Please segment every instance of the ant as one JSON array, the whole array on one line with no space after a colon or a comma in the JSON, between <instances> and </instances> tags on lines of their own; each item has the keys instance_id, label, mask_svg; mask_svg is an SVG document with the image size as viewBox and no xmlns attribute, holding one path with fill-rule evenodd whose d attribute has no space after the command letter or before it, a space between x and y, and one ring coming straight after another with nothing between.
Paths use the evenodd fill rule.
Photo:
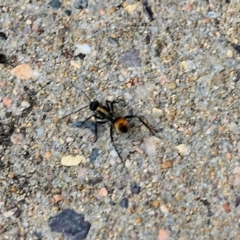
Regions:
<instances>
[{"instance_id":1,"label":"ant","mask_svg":"<svg viewBox=\"0 0 240 240\"><path fill-rule=\"evenodd\" d=\"M113 130L120 134L123 133L127 133L129 129L129 124L127 119L137 118L154 136L155 134L151 128L146 124L140 116L134 115L127 115L125 116L115 117L114 110L114 104L115 104L119 103L119 100L115 101L117 100L112 101L106 100L105 105L101 104L98 100L91 100L87 94L82 90L78 88L71 82L71 83L74 87L78 89L87 97L90 102L90 104L83 107L76 111L75 113L79 112L85 108L89 107L92 112L93 110L94 114L85 119L82 123L83 124L90 119L90 118L95 117L96 121L95 122L95 142L97 141L98 137L98 132L97 130L98 124L104 124L109 123L110 127L110 135L111 141L116 152L122 163L123 163L122 157L121 156L114 142L113 135ZM64 116L58 120L56 124L58 124L60 120L61 120L66 117L72 115L73 113L71 113Z\"/></svg>"}]
</instances>

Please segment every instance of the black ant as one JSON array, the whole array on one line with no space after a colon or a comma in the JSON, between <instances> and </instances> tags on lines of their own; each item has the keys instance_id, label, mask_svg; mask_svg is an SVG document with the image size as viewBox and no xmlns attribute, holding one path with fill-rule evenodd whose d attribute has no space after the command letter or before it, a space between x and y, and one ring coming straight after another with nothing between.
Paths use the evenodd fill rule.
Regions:
<instances>
[{"instance_id":1,"label":"black ant","mask_svg":"<svg viewBox=\"0 0 240 240\"><path fill-rule=\"evenodd\" d=\"M68 114L64 116L57 121L57 125L58 124L60 120L75 113L79 112L85 108L89 107L92 112L93 110L94 114L85 119L82 123L83 124L91 118L94 117L98 120L95 121L95 142L97 141L98 135L97 136L98 131L97 130L98 124L104 124L109 123L110 127L110 135L111 141L116 152L117 152L118 156L122 162L123 164L122 158L115 144L114 143L113 134L113 130L120 134L123 133L127 133L129 129L129 124L127 119L138 118L139 122L140 121L154 136L155 134L151 128L146 124L140 116L134 115L129 115L117 117L115 117L114 112L114 104L116 104L120 102L117 100L112 101L106 100L105 105L101 104L98 100L91 100L89 97L83 90L79 89L88 99L91 103L89 105L85 106L73 113ZM78 89L75 85L71 82L72 85Z\"/></svg>"}]
</instances>

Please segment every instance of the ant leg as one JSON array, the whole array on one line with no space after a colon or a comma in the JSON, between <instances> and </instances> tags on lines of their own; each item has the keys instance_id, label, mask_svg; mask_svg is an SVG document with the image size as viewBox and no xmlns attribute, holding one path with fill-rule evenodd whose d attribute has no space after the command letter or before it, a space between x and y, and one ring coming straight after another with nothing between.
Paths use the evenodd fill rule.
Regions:
<instances>
[{"instance_id":1,"label":"ant leg","mask_svg":"<svg viewBox=\"0 0 240 240\"><path fill-rule=\"evenodd\" d=\"M95 124L95 141L93 142L96 142L98 138L98 133L97 128L98 124L105 124L108 122L106 121L96 121Z\"/></svg>"},{"instance_id":2,"label":"ant leg","mask_svg":"<svg viewBox=\"0 0 240 240\"><path fill-rule=\"evenodd\" d=\"M151 135L155 135L155 132L147 125L148 124L144 122L142 118L136 115L127 115L129 116L125 116L123 117L127 119L128 118L138 118L139 121L153 134Z\"/></svg>"},{"instance_id":3,"label":"ant leg","mask_svg":"<svg viewBox=\"0 0 240 240\"><path fill-rule=\"evenodd\" d=\"M95 117L97 119L106 119L103 117L98 116L94 114L90 116L81 123L83 124L87 121L93 117Z\"/></svg>"},{"instance_id":4,"label":"ant leg","mask_svg":"<svg viewBox=\"0 0 240 240\"><path fill-rule=\"evenodd\" d=\"M109 111L110 110L112 113L114 109L114 104L118 103L120 101L115 101L117 100L112 101L106 100L106 105Z\"/></svg>"},{"instance_id":5,"label":"ant leg","mask_svg":"<svg viewBox=\"0 0 240 240\"><path fill-rule=\"evenodd\" d=\"M112 144L114 148L117 153L117 154L121 161L124 166L125 166L123 162L122 158L115 144L114 145L113 134L113 128L111 125L110 130L110 136Z\"/></svg>"}]
</instances>

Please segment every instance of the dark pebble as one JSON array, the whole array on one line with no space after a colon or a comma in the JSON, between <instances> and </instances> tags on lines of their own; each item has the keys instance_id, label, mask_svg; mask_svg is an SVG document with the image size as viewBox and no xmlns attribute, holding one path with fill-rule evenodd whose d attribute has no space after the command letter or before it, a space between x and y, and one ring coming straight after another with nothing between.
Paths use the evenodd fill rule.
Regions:
<instances>
[{"instance_id":1,"label":"dark pebble","mask_svg":"<svg viewBox=\"0 0 240 240\"><path fill-rule=\"evenodd\" d=\"M127 198L123 198L120 202L120 206L123 208L128 208L129 204L129 203Z\"/></svg>"},{"instance_id":2,"label":"dark pebble","mask_svg":"<svg viewBox=\"0 0 240 240\"><path fill-rule=\"evenodd\" d=\"M5 64L7 61L7 59L5 55L0 53L0 64Z\"/></svg>"},{"instance_id":3,"label":"dark pebble","mask_svg":"<svg viewBox=\"0 0 240 240\"><path fill-rule=\"evenodd\" d=\"M49 4L52 8L56 10L60 8L61 6L61 2L58 0L51 0L49 3Z\"/></svg>"},{"instance_id":4,"label":"dark pebble","mask_svg":"<svg viewBox=\"0 0 240 240\"><path fill-rule=\"evenodd\" d=\"M72 12L70 11L72 10L67 10L69 9L65 10L65 14L68 16L70 16Z\"/></svg>"},{"instance_id":5,"label":"dark pebble","mask_svg":"<svg viewBox=\"0 0 240 240\"><path fill-rule=\"evenodd\" d=\"M126 67L140 67L141 65L141 61L140 54L139 50L134 49L130 49L130 50L124 52L121 57L120 60L120 64L124 65Z\"/></svg>"},{"instance_id":6,"label":"dark pebble","mask_svg":"<svg viewBox=\"0 0 240 240\"><path fill-rule=\"evenodd\" d=\"M113 206L117 204L113 201L111 200L110 199L109 204Z\"/></svg>"},{"instance_id":7,"label":"dark pebble","mask_svg":"<svg viewBox=\"0 0 240 240\"><path fill-rule=\"evenodd\" d=\"M34 237L40 240L41 238L42 240L43 236L41 232L35 231L34 230L33 235Z\"/></svg>"},{"instance_id":8,"label":"dark pebble","mask_svg":"<svg viewBox=\"0 0 240 240\"><path fill-rule=\"evenodd\" d=\"M239 196L237 197L236 198L235 203L235 207L238 207L240 204L240 196Z\"/></svg>"},{"instance_id":9,"label":"dark pebble","mask_svg":"<svg viewBox=\"0 0 240 240\"><path fill-rule=\"evenodd\" d=\"M132 194L139 194L141 190L141 187L140 186L136 186L138 185L134 182L135 183L132 183L130 187L131 189Z\"/></svg>"},{"instance_id":10,"label":"dark pebble","mask_svg":"<svg viewBox=\"0 0 240 240\"><path fill-rule=\"evenodd\" d=\"M84 59L86 55L81 53L76 56L77 57L81 58L79 59Z\"/></svg>"},{"instance_id":11,"label":"dark pebble","mask_svg":"<svg viewBox=\"0 0 240 240\"><path fill-rule=\"evenodd\" d=\"M4 32L0 32L0 39L5 40L7 40L7 37L5 33Z\"/></svg>"},{"instance_id":12,"label":"dark pebble","mask_svg":"<svg viewBox=\"0 0 240 240\"><path fill-rule=\"evenodd\" d=\"M234 82L238 82L240 79L240 71L238 71L236 76L234 80Z\"/></svg>"},{"instance_id":13,"label":"dark pebble","mask_svg":"<svg viewBox=\"0 0 240 240\"><path fill-rule=\"evenodd\" d=\"M116 38L110 37L108 39L109 43L114 44L118 44L118 40Z\"/></svg>"},{"instance_id":14,"label":"dark pebble","mask_svg":"<svg viewBox=\"0 0 240 240\"><path fill-rule=\"evenodd\" d=\"M97 148L93 148L92 152L90 156L90 162L94 164L94 163L96 160L99 154L99 149Z\"/></svg>"},{"instance_id":15,"label":"dark pebble","mask_svg":"<svg viewBox=\"0 0 240 240\"><path fill-rule=\"evenodd\" d=\"M43 105L43 112L50 112L52 109L52 105L48 103L47 103Z\"/></svg>"},{"instance_id":16,"label":"dark pebble","mask_svg":"<svg viewBox=\"0 0 240 240\"><path fill-rule=\"evenodd\" d=\"M146 44L150 44L151 40L151 35L147 35L144 40L145 40L145 42Z\"/></svg>"},{"instance_id":17,"label":"dark pebble","mask_svg":"<svg viewBox=\"0 0 240 240\"><path fill-rule=\"evenodd\" d=\"M84 216L85 215L76 213L73 209L66 209L64 210L58 214L52 217L50 217L48 223L52 231L63 233L67 237L73 240L82 240L86 237L91 226L90 222L84 221Z\"/></svg>"},{"instance_id":18,"label":"dark pebble","mask_svg":"<svg viewBox=\"0 0 240 240\"><path fill-rule=\"evenodd\" d=\"M239 55L240 53L240 45L232 44L232 46Z\"/></svg>"},{"instance_id":19,"label":"dark pebble","mask_svg":"<svg viewBox=\"0 0 240 240\"><path fill-rule=\"evenodd\" d=\"M88 3L87 0L76 0L74 4L74 8L78 9L82 9L87 7Z\"/></svg>"}]
</instances>

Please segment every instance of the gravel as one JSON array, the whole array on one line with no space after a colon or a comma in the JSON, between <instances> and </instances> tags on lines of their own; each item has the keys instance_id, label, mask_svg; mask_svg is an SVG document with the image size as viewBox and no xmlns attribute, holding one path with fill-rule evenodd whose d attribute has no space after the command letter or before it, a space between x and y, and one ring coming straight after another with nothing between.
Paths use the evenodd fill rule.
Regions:
<instances>
[{"instance_id":1,"label":"gravel","mask_svg":"<svg viewBox=\"0 0 240 240\"><path fill-rule=\"evenodd\" d=\"M83 217L90 227L85 239L239 239L240 160L239 124L240 62L239 2L235 0L227 1L120 1L28 1L20 0L12 4L7 0L0 4L0 165L1 169L0 194L0 239L64 239L63 229L59 227L57 232L52 231L48 223L50 218L68 209ZM82 121L93 114L88 107L76 112L90 103L85 94L91 99L95 98L104 104L106 100L121 100L116 106L116 115L138 114L156 131L155 137L136 119L129 120L130 132L124 135L114 134L114 141L123 159L124 167L111 142L108 124L99 126L97 142L94 135L94 124ZM70 113L74 114L57 122L60 118ZM75 238L69 234L70 240Z\"/></svg>"}]
</instances>

